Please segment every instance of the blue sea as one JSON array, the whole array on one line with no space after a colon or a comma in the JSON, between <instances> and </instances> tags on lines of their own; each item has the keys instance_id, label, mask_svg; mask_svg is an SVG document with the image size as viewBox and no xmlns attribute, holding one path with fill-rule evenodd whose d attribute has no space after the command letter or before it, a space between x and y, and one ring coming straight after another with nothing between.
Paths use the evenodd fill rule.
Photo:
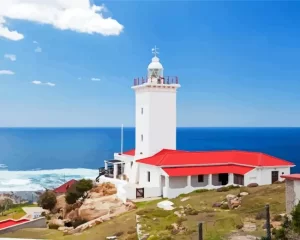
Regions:
<instances>
[{"instance_id":1,"label":"blue sea","mask_svg":"<svg viewBox=\"0 0 300 240\"><path fill-rule=\"evenodd\" d=\"M0 191L23 191L38 190L55 187L63 182L73 178L78 179L83 177L94 179L97 175L97 168L104 166L104 160L113 159L113 152L120 152L120 146L121 128L0 128ZM300 128L177 128L177 149L186 150L240 150L257 151L265 153L294 162L297 166L293 168L292 172L300 172ZM135 144L135 132L134 128L124 128L124 151L133 149Z\"/></svg>"}]
</instances>

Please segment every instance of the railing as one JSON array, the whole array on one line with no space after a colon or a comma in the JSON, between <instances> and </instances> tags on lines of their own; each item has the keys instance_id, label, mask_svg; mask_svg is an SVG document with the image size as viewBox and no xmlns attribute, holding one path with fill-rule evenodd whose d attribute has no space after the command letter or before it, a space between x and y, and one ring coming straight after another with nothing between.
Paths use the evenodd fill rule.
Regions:
<instances>
[{"instance_id":1,"label":"railing","mask_svg":"<svg viewBox=\"0 0 300 240\"><path fill-rule=\"evenodd\" d=\"M155 82L157 81L157 84L179 84L179 81L177 76L169 76L165 77L159 77ZM133 84L135 86L141 85L148 82L148 78L146 77L147 78L141 77L143 78L135 78ZM154 83L154 78L153 80L150 78L150 84L153 81Z\"/></svg>"}]
</instances>

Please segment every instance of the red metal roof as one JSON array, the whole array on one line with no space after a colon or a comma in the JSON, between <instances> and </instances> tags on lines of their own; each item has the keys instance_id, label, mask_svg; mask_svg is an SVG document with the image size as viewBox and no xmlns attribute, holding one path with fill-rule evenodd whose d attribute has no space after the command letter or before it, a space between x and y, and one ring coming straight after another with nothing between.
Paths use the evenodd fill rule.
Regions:
<instances>
[{"instance_id":1,"label":"red metal roof","mask_svg":"<svg viewBox=\"0 0 300 240\"><path fill-rule=\"evenodd\" d=\"M216 151L194 152L171 150L164 149L156 154L150 157L138 160L136 162L143 163L158 166L174 166L197 165L225 164L247 165L252 166L294 166L294 164L290 162L281 159L265 154L256 152L236 151L235 150L229 151Z\"/></svg>"},{"instance_id":2,"label":"red metal roof","mask_svg":"<svg viewBox=\"0 0 300 240\"><path fill-rule=\"evenodd\" d=\"M77 181L73 179L65 183L52 191L56 192L54 193L66 193L69 187L71 187L74 183L78 182Z\"/></svg>"},{"instance_id":3,"label":"red metal roof","mask_svg":"<svg viewBox=\"0 0 300 240\"><path fill-rule=\"evenodd\" d=\"M248 172L254 169L253 167L238 166L232 165L225 165L221 166L212 166L192 167L179 167L163 168L164 171L170 176L179 176L198 175L216 174L225 173L231 173L243 175Z\"/></svg>"},{"instance_id":4,"label":"red metal roof","mask_svg":"<svg viewBox=\"0 0 300 240\"><path fill-rule=\"evenodd\" d=\"M291 174L289 175L282 175L281 178L283 178L291 180L300 180L300 174Z\"/></svg>"},{"instance_id":5,"label":"red metal roof","mask_svg":"<svg viewBox=\"0 0 300 240\"><path fill-rule=\"evenodd\" d=\"M135 149L130 150L122 153L124 154L122 155L126 155L135 156Z\"/></svg>"}]
</instances>

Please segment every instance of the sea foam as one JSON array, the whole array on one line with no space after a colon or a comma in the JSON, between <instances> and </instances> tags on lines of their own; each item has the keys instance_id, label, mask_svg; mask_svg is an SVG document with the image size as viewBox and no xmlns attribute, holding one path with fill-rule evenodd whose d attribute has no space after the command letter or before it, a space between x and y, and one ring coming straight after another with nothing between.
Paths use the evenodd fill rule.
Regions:
<instances>
[{"instance_id":1,"label":"sea foam","mask_svg":"<svg viewBox=\"0 0 300 240\"><path fill-rule=\"evenodd\" d=\"M94 180L98 175L98 170L90 169L79 168L77 169L64 169L42 170L20 171L16 171L0 170L0 191L7 191L11 192L18 191L36 191L55 188L67 181L73 179L77 180L83 178L90 179Z\"/></svg>"}]
</instances>

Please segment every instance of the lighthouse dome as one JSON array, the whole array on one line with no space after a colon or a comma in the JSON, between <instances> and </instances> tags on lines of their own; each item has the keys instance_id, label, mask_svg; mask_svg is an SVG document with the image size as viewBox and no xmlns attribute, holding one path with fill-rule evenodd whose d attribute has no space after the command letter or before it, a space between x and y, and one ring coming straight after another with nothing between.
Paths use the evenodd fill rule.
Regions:
<instances>
[{"instance_id":1,"label":"lighthouse dome","mask_svg":"<svg viewBox=\"0 0 300 240\"><path fill-rule=\"evenodd\" d=\"M152 58L152 62L148 65L148 69L163 69L163 67L161 63L159 62L159 58L155 56L155 57Z\"/></svg>"}]
</instances>

